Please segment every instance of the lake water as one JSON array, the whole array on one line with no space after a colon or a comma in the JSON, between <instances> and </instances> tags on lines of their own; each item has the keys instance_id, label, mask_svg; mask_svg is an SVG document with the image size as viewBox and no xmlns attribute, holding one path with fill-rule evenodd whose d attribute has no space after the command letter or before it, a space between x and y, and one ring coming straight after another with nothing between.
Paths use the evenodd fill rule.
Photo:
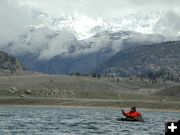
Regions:
<instances>
[{"instance_id":1,"label":"lake water","mask_svg":"<svg viewBox=\"0 0 180 135\"><path fill-rule=\"evenodd\" d=\"M0 107L0 134L5 135L67 135L71 134L78 135L80 134L85 135L101 134L114 135L164 135L164 125L165 121L169 121L176 120L180 119L180 112L150 112L142 111L145 121L144 123L138 122L132 123L134 122L119 122L115 120L120 116L120 112L117 110L109 109L105 109L69 108L42 107Z\"/></svg>"}]
</instances>

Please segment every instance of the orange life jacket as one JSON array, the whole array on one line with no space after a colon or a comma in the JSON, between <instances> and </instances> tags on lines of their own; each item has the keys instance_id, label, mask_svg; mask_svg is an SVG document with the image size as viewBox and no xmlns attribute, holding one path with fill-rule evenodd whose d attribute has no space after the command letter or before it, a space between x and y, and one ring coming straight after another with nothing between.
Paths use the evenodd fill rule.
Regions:
<instances>
[{"instance_id":1,"label":"orange life jacket","mask_svg":"<svg viewBox=\"0 0 180 135\"><path fill-rule=\"evenodd\" d=\"M139 112L128 112L124 114L128 117L135 117L133 118L137 117L141 117L143 115Z\"/></svg>"}]
</instances>

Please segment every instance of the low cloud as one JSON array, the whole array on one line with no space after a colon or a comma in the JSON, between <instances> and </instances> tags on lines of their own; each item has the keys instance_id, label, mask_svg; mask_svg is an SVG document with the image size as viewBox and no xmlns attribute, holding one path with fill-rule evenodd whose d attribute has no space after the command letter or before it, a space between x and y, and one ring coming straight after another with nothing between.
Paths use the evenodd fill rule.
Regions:
<instances>
[{"instance_id":1,"label":"low cloud","mask_svg":"<svg viewBox=\"0 0 180 135\"><path fill-rule=\"evenodd\" d=\"M19 35L25 30L27 26L35 24L39 21L32 18L31 10L24 6L20 6L19 4L12 0L3 0L1 1L0 2L0 38L0 43L1 45L6 43L9 42L14 41L17 37Z\"/></svg>"},{"instance_id":2,"label":"low cloud","mask_svg":"<svg viewBox=\"0 0 180 135\"><path fill-rule=\"evenodd\" d=\"M175 35L179 35L180 37L180 16L177 14L171 11L168 12L158 20L159 21L155 24L154 28L154 32L158 33L162 33L167 36L169 37L176 38Z\"/></svg>"},{"instance_id":3,"label":"low cloud","mask_svg":"<svg viewBox=\"0 0 180 135\"><path fill-rule=\"evenodd\" d=\"M33 7L35 7L42 10L42 11L52 15L60 15L63 13L72 13L76 12L83 13L92 17L102 16L107 17L111 17L125 15L130 13L134 13L135 11L151 9L154 10L166 10L179 11L180 4L180 0L148 0L150 1L144 0L50 0L52 1L44 0L17 0L22 4L27 4Z\"/></svg>"},{"instance_id":4,"label":"low cloud","mask_svg":"<svg viewBox=\"0 0 180 135\"><path fill-rule=\"evenodd\" d=\"M153 0L149 1L145 0L50 0L52 1L44 0L2 0L0 3L0 48L6 50L12 54L16 55L24 53L33 53L38 55L40 59L50 59L57 55L61 55L65 56L68 52L77 52L71 55L79 55L77 54L96 52L94 51L100 50L109 45L116 51L120 48L118 47L123 44L123 41L121 40L108 41L107 38L103 38L103 36L94 42L95 45L91 48L89 47L89 43L85 43L77 41L73 35L67 31L63 29L52 29L47 25L50 23L57 26L60 24L53 24L53 20L51 18L46 18L46 15L52 15L56 21L63 14L74 14L79 13L85 15L76 22L74 20L70 20L75 23L76 23L75 27L71 23L68 30L72 27L76 28L70 32L77 34L81 33L85 37L92 30L99 27L101 32L101 25L96 24L96 17L101 17L99 22L103 23L105 19L108 29L110 24L112 24L115 29L117 25L108 22L110 20L116 16L120 26L122 25L123 30L131 31L132 29L136 32L140 32L143 31L147 32L151 31L157 34L163 34L168 37L166 40L177 40L174 35L180 35L180 21L179 10L180 4L179 0ZM154 38L147 36L138 36L136 37L131 37L131 40L139 40L137 41L146 40L156 42L164 41L164 37L158 35L159 37L155 36ZM129 16L125 16L137 11L141 12L146 10L148 9L150 15L145 17L138 14L139 20L133 13L134 20ZM168 13L158 19L158 16L152 17L151 11L162 10ZM70 22L60 22L64 25L66 25ZM36 26L37 29L28 27L30 26ZM149 20L149 16L154 19ZM138 29L141 31L135 31L134 29ZM122 19L124 22L119 23Z\"/></svg>"}]
</instances>

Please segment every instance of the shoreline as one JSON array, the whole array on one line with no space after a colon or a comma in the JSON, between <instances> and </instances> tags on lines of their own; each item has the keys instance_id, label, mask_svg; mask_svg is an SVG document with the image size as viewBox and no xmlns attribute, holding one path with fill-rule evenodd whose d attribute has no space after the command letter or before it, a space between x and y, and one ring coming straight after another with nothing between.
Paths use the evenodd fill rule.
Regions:
<instances>
[{"instance_id":1,"label":"shoreline","mask_svg":"<svg viewBox=\"0 0 180 135\"><path fill-rule=\"evenodd\" d=\"M99 99L84 99L76 98L78 99L72 98L55 98L35 97L0 97L0 107L2 106L9 107L7 106L17 107L15 106L22 107L48 107L67 108L85 108L90 109L105 109L103 108L110 109L121 110L121 108L122 108L128 111L131 106L135 106L139 109L138 110L144 111L173 112L180 112L180 102L172 102L168 101L164 102L153 101L139 100L141 101L135 100L119 100Z\"/></svg>"},{"instance_id":2,"label":"shoreline","mask_svg":"<svg viewBox=\"0 0 180 135\"><path fill-rule=\"evenodd\" d=\"M117 110L121 111L121 109L128 110L130 109L130 107L128 108L111 107L107 107L106 105L106 107L90 106L66 106L56 105L52 106L48 105L0 105L0 107L26 107L41 108L59 108L74 109L108 109ZM157 112L172 112L176 113L174 112L180 113L180 109L166 109L150 108L138 108L136 109L140 111Z\"/></svg>"}]
</instances>

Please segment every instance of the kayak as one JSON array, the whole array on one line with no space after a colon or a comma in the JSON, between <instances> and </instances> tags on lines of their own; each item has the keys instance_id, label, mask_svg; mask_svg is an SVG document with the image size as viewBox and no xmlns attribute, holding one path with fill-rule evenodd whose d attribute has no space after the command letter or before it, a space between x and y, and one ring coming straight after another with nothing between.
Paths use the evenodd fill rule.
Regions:
<instances>
[{"instance_id":1,"label":"kayak","mask_svg":"<svg viewBox=\"0 0 180 135\"><path fill-rule=\"evenodd\" d=\"M117 118L117 121L123 121L136 122L144 122L144 121L141 117L141 119L127 118Z\"/></svg>"},{"instance_id":2,"label":"kayak","mask_svg":"<svg viewBox=\"0 0 180 135\"><path fill-rule=\"evenodd\" d=\"M131 118L117 118L117 121L122 121L135 122L143 122L145 121L141 118L137 119Z\"/></svg>"}]
</instances>

